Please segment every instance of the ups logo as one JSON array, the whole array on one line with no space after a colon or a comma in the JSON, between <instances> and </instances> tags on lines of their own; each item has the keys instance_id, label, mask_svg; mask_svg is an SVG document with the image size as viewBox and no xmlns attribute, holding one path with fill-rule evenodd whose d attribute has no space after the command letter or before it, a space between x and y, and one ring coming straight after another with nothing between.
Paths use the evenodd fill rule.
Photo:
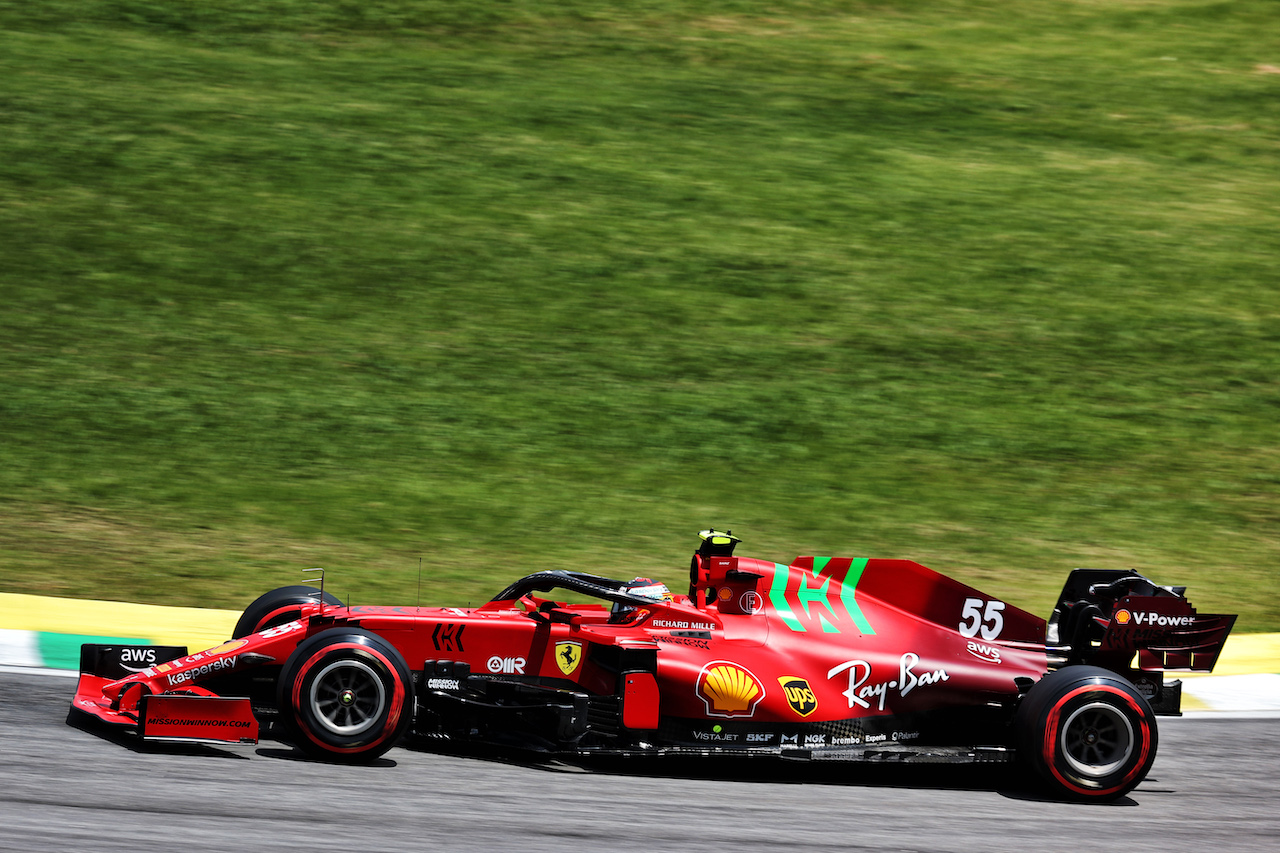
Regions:
<instances>
[{"instance_id":1,"label":"ups logo","mask_svg":"<svg viewBox=\"0 0 1280 853\"><path fill-rule=\"evenodd\" d=\"M785 676L778 679L784 695L791 708L801 717L807 717L817 709L817 700L808 682L803 678L792 676Z\"/></svg>"}]
</instances>

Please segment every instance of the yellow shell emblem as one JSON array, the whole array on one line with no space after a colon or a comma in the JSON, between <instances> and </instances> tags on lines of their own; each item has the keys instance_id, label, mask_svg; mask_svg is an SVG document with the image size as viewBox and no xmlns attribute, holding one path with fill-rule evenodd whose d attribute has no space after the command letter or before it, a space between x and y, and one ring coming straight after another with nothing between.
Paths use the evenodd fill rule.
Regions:
<instances>
[{"instance_id":1,"label":"yellow shell emblem","mask_svg":"<svg viewBox=\"0 0 1280 853\"><path fill-rule=\"evenodd\" d=\"M719 661L705 665L698 679L697 693L704 702L708 716L725 717L752 716L756 706L764 695L764 690L759 680L743 667L729 662Z\"/></svg>"},{"instance_id":2,"label":"yellow shell emblem","mask_svg":"<svg viewBox=\"0 0 1280 853\"><path fill-rule=\"evenodd\" d=\"M232 652L248 643L246 639L228 640L217 647L208 650L203 654L207 657L225 654Z\"/></svg>"}]
</instances>

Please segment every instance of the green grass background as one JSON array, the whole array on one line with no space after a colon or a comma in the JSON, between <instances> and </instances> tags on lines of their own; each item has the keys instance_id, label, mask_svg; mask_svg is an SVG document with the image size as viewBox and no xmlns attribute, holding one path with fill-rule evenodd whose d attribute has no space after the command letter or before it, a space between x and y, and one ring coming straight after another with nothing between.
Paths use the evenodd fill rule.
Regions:
<instances>
[{"instance_id":1,"label":"green grass background","mask_svg":"<svg viewBox=\"0 0 1280 853\"><path fill-rule=\"evenodd\" d=\"M477 604L521 572L554 567L681 580L699 527L730 527L746 540L740 553L786 561L799 554L911 557L1046 616L1070 567L1135 567L1164 583L1187 583L1200 610L1242 613L1239 629L1280 631L1280 7L1271 0L919 0L875 3L846 0L201 0L0 0L0 591L235 608L321 564L331 589L357 603L402 603L423 602Z\"/></svg>"}]
</instances>

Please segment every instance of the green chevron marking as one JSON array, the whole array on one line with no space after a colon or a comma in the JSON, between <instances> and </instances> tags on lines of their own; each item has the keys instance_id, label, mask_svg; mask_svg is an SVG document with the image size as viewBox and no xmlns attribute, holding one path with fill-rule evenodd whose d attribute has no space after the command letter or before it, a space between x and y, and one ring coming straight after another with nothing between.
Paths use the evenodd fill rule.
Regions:
<instances>
[{"instance_id":1,"label":"green chevron marking","mask_svg":"<svg viewBox=\"0 0 1280 853\"><path fill-rule=\"evenodd\" d=\"M863 634L874 635L874 630L862 612L855 598L857 586L868 562L866 557L853 560L842 585L841 600L845 609L849 614L854 623Z\"/></svg>"}]
</instances>

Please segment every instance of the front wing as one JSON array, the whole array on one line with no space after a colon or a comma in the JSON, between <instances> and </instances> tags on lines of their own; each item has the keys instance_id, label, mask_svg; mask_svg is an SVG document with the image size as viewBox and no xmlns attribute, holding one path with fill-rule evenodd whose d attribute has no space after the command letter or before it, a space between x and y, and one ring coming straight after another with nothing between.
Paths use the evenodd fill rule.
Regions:
<instances>
[{"instance_id":1,"label":"front wing","mask_svg":"<svg viewBox=\"0 0 1280 853\"><path fill-rule=\"evenodd\" d=\"M222 743L258 743L259 727L248 698L221 696L194 684L169 692L156 692L147 677L159 667L188 657L186 648L165 646L125 646L86 644L82 646L80 674L68 719L69 723L83 727L105 727L131 733L144 740ZM131 663L150 663L147 667L134 668Z\"/></svg>"}]
</instances>

